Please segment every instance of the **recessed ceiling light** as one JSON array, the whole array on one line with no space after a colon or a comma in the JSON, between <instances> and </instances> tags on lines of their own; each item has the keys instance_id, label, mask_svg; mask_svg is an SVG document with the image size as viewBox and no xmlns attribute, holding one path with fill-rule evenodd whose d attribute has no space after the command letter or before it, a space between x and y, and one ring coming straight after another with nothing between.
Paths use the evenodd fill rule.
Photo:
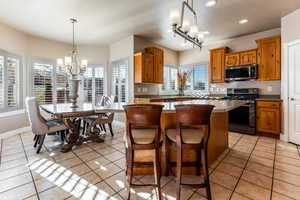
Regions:
<instances>
[{"instance_id":1,"label":"recessed ceiling light","mask_svg":"<svg viewBox=\"0 0 300 200\"><path fill-rule=\"evenodd\" d=\"M239 21L239 24L244 24L248 22L248 19L243 19Z\"/></svg>"},{"instance_id":2,"label":"recessed ceiling light","mask_svg":"<svg viewBox=\"0 0 300 200\"><path fill-rule=\"evenodd\" d=\"M212 7L216 5L217 1L215 0L207 0L205 4L206 7Z\"/></svg>"}]
</instances>

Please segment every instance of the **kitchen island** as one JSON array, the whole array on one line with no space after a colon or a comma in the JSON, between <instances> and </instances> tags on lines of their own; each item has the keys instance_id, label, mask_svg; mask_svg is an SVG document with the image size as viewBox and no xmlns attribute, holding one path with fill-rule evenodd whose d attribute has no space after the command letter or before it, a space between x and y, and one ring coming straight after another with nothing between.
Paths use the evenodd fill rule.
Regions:
<instances>
[{"instance_id":1,"label":"kitchen island","mask_svg":"<svg viewBox=\"0 0 300 200\"><path fill-rule=\"evenodd\" d=\"M208 161L211 165L228 147L228 112L246 103L245 101L229 100L194 100L190 101L170 102L152 103L155 104L159 104L164 105L161 121L163 139L162 156L162 171L164 175L166 172L166 164L165 145L166 137L164 133L167 128L176 128L176 120L175 105L182 104L207 104L214 105L215 107L212 114L210 135L208 147ZM131 103L115 103L109 106L98 106L87 103L85 103L74 109L70 108L70 104L58 104L42 105L41 108L47 112L52 114L60 118L71 117L69 116L80 117L90 115L94 115L98 113L109 112L124 112L123 106ZM134 156L136 162L152 162L153 156L153 151L141 150L136 152ZM196 159L196 154L192 151L184 151L183 154L184 161L191 162ZM135 174L149 174L153 173L153 167L134 168ZM195 173L195 167L188 167L183 170L184 173ZM176 162L176 149L172 149L170 155L172 161Z\"/></svg>"}]
</instances>

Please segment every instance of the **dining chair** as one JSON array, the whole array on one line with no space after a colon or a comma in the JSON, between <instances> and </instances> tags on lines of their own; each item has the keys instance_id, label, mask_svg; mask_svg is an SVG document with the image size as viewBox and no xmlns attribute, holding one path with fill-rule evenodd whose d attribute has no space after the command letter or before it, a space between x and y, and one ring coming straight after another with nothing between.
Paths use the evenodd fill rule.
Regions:
<instances>
[{"instance_id":1,"label":"dining chair","mask_svg":"<svg viewBox=\"0 0 300 200\"><path fill-rule=\"evenodd\" d=\"M101 132L99 131L105 131L106 133L106 129L105 125L107 124L109 128L112 137L113 136L114 136L112 125L114 118L114 114L113 112L109 112L105 113L101 112L96 115L90 116L83 118L84 124L84 128L83 126L84 133L90 133L93 131L99 133ZM115 96L102 96L102 101L100 105L103 106L108 106L114 103Z\"/></svg>"},{"instance_id":2,"label":"dining chair","mask_svg":"<svg viewBox=\"0 0 300 200\"><path fill-rule=\"evenodd\" d=\"M31 129L34 135L35 135L34 140L35 141L34 145L35 149L37 147L36 153L39 153L41 149L44 142L45 136L48 134L55 134L55 133L64 131L68 129L62 120L58 119L51 119L47 120L42 117L38 104L38 103L35 97L26 97L25 102L27 115L29 120Z\"/></svg>"},{"instance_id":3,"label":"dining chair","mask_svg":"<svg viewBox=\"0 0 300 200\"><path fill-rule=\"evenodd\" d=\"M176 191L177 200L180 200L180 193L182 185L188 185L194 188L206 188L207 195L207 199L210 200L212 199L211 195L210 184L209 179L207 150L208 142L210 134L210 120L212 111L214 107L213 105L206 105L185 104L181 105L175 105L176 113L176 129L166 129L166 151L167 173L171 167L176 165L176 177L177 193ZM204 183L200 184L182 184L182 168L185 166L192 166L192 165L196 166L197 171L197 175L203 175L204 179ZM183 150L195 150L196 154L196 162L192 163L190 162L183 162ZM170 150L171 146L175 147L177 156L176 163L170 163Z\"/></svg>"},{"instance_id":4,"label":"dining chair","mask_svg":"<svg viewBox=\"0 0 300 200\"><path fill-rule=\"evenodd\" d=\"M161 200L161 186L160 182L161 174L161 167L160 163L161 155L162 140L160 120L162 111L163 105L143 104L124 105L126 116L126 131L124 136L126 151L126 174L127 184L129 188L128 195L128 199L130 199L130 187L153 187L157 189L158 195L158 199ZM155 184L147 184L141 185L132 183L133 175L133 167L140 167L149 165L149 163L135 162L134 160L135 150L153 150L154 152L153 164L150 163L154 168L154 172Z\"/></svg>"}]
</instances>

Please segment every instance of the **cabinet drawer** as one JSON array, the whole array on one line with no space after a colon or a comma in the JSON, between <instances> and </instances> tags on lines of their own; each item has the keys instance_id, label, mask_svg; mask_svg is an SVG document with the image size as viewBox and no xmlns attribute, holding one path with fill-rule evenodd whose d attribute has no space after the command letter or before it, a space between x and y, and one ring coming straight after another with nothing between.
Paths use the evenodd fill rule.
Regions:
<instances>
[{"instance_id":1,"label":"cabinet drawer","mask_svg":"<svg viewBox=\"0 0 300 200\"><path fill-rule=\"evenodd\" d=\"M281 102L275 101L257 101L257 104L256 102L257 107L261 107L276 108L280 108Z\"/></svg>"}]
</instances>

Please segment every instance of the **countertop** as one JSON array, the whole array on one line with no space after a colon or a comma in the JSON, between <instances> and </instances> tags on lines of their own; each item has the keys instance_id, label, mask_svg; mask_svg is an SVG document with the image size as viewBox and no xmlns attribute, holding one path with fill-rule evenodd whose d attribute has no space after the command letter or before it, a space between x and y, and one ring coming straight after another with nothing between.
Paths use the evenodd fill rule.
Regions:
<instances>
[{"instance_id":1,"label":"countertop","mask_svg":"<svg viewBox=\"0 0 300 200\"><path fill-rule=\"evenodd\" d=\"M255 99L258 101L282 101L281 97L279 96L281 95L260 95L259 98Z\"/></svg>"},{"instance_id":2,"label":"countertop","mask_svg":"<svg viewBox=\"0 0 300 200\"><path fill-rule=\"evenodd\" d=\"M172 99L183 98L187 98L204 99L220 99L224 97L224 95L186 95L182 96L176 95L138 95L134 97L134 99L141 100L146 100L151 99L151 100L168 99Z\"/></svg>"},{"instance_id":3,"label":"countertop","mask_svg":"<svg viewBox=\"0 0 300 200\"><path fill-rule=\"evenodd\" d=\"M70 114L74 115L75 114L79 114L77 115L84 114L89 115L89 114L105 112L124 112L123 106L126 105L131 104L133 103L115 103L109 106L97 106L90 103L86 103L79 105L79 107L74 109L75 108L70 108L71 104L53 104L41 105L41 108L47 112L51 114L63 116L69 116ZM207 104L214 105L215 107L213 111L214 112L227 112L245 104L248 101L230 100L191 100L193 101L175 102L168 102L154 103L152 104L157 104L164 105L163 112L175 112L175 105L184 104Z\"/></svg>"}]
</instances>

